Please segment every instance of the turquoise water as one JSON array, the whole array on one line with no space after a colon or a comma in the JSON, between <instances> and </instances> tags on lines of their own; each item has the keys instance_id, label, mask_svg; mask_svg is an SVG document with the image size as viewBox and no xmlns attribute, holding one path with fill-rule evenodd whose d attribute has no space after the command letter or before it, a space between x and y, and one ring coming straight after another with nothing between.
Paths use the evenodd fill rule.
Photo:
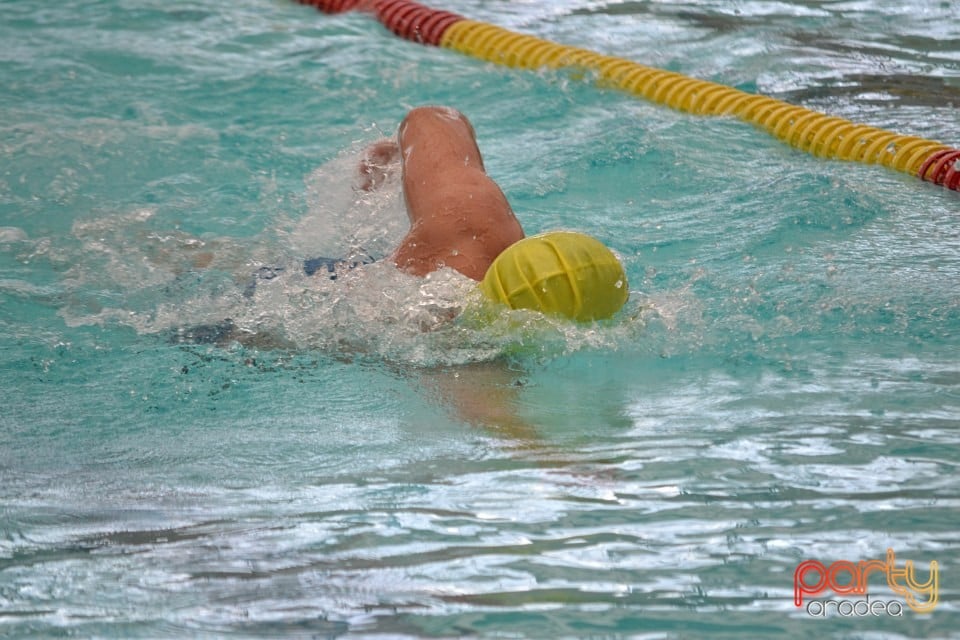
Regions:
<instances>
[{"instance_id":1,"label":"turquoise water","mask_svg":"<svg viewBox=\"0 0 960 640\"><path fill-rule=\"evenodd\" d=\"M822 161L801 154L734 120L689 118L559 74L512 71L395 39L363 15L327 16L289 1L0 1L0 387L0 635L12 637L484 637L955 637L960 620L957 580L960 514L960 244L958 195L881 168ZM528 33L780 97L857 121L960 145L960 31L949 2L517 2L450 0L443 7ZM405 227L395 177L374 195L357 195L350 177L363 145L392 132L409 107L429 102L454 105L473 119L487 163L530 233L564 226L595 234L622 255L632 288L627 310L609 326L573 328L518 313L487 328L443 321L471 301L472 285L446 272L422 282L377 263L327 283L303 278L295 263L308 256L387 252ZM793 571L803 560L883 560L889 547L925 574L931 560L939 562L939 604L930 614L815 618L793 604ZM177 329L232 317L244 341L220 345L176 343ZM287 269L244 296L249 273L278 264ZM904 602L881 581L870 581L871 599Z\"/></svg>"}]
</instances>

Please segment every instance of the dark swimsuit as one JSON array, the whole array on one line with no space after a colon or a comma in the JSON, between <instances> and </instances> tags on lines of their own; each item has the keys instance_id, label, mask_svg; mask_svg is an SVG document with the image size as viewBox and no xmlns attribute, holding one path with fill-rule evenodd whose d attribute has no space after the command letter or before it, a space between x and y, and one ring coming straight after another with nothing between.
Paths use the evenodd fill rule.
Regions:
<instances>
[{"instance_id":1,"label":"dark swimsuit","mask_svg":"<svg viewBox=\"0 0 960 640\"><path fill-rule=\"evenodd\" d=\"M305 260L303 264L304 273L308 276L313 276L319 273L326 276L331 280L336 280L340 273L364 265L374 263L374 259L365 255L353 259L320 257ZM285 266L262 266L254 273L244 289L243 294L247 299L254 295L258 281L265 281L272 280L286 270Z\"/></svg>"},{"instance_id":2,"label":"dark swimsuit","mask_svg":"<svg viewBox=\"0 0 960 640\"><path fill-rule=\"evenodd\" d=\"M361 257L353 259L344 259L326 258L322 257L310 259L304 261L304 270L307 276L312 276L322 270L326 270L328 277L332 280L336 280L338 272L351 269L375 262L374 258L363 254Z\"/></svg>"}]
</instances>

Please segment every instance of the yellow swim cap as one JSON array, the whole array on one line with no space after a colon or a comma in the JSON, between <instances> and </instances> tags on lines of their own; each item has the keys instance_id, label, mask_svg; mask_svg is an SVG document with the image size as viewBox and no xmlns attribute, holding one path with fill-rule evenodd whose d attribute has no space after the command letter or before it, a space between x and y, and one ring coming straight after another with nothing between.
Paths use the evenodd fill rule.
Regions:
<instances>
[{"instance_id":1,"label":"yellow swim cap","mask_svg":"<svg viewBox=\"0 0 960 640\"><path fill-rule=\"evenodd\" d=\"M494 301L503 303L514 309L530 309L549 314L557 314L581 322L610 318L623 306L629 295L627 280L622 265L612 251L592 237L577 232L557 231L528 237L516 242L501 253L490 266L479 286L486 297Z\"/></svg>"}]
</instances>

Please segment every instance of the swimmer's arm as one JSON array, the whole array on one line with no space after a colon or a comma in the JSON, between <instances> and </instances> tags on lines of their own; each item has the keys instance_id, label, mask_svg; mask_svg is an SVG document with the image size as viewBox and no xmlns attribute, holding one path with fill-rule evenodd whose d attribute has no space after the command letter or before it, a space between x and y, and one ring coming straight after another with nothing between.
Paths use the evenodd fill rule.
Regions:
<instances>
[{"instance_id":1,"label":"swimmer's arm","mask_svg":"<svg viewBox=\"0 0 960 640\"><path fill-rule=\"evenodd\" d=\"M446 367L420 371L419 376L424 386L438 397L439 402L449 408L458 420L505 438L518 448L527 448L536 444L540 440L536 429L519 414L520 397L523 387L517 371L511 370L503 361L473 363L454 367Z\"/></svg>"},{"instance_id":2,"label":"swimmer's arm","mask_svg":"<svg viewBox=\"0 0 960 640\"><path fill-rule=\"evenodd\" d=\"M402 269L421 276L443 266L450 267L475 280L482 279L490 263L506 248L524 236L523 231L501 189L483 173L476 171L465 171L448 180L445 176L422 185L413 182L408 175L404 175L404 190L411 227L394 255L394 262Z\"/></svg>"},{"instance_id":3,"label":"swimmer's arm","mask_svg":"<svg viewBox=\"0 0 960 640\"><path fill-rule=\"evenodd\" d=\"M365 150L358 165L359 182L358 187L364 191L374 191L384 183L393 171L399 170L399 147L396 141L392 139L383 139L369 145Z\"/></svg>"}]
</instances>

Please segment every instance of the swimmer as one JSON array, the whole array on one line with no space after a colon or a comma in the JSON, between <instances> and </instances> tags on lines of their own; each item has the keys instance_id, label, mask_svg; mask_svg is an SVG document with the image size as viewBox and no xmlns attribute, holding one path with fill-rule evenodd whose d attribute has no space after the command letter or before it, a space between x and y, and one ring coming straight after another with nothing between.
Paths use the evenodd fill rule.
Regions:
<instances>
[{"instance_id":1,"label":"swimmer","mask_svg":"<svg viewBox=\"0 0 960 640\"><path fill-rule=\"evenodd\" d=\"M388 259L400 269L418 277L448 267L479 283L479 289L487 299L514 309L529 309L581 322L607 319L615 315L628 299L628 289L623 267L615 255L598 240L579 233L563 231L527 237L501 188L486 173L473 126L463 114L448 106L425 106L412 109L399 125L396 138L378 141L367 148L358 166L359 188L370 192L383 185L399 156L403 196L410 228ZM339 274L374 261L366 255L347 258L313 258L302 263L306 275L336 279ZM231 320L177 331L176 340L190 342L221 342L237 337ZM243 295L252 297L259 281L273 279L284 267L261 267L248 282Z\"/></svg>"},{"instance_id":2,"label":"swimmer","mask_svg":"<svg viewBox=\"0 0 960 640\"><path fill-rule=\"evenodd\" d=\"M400 155L403 193L411 227L390 258L399 268L420 277L447 266L480 283L486 297L511 307L532 309L581 321L610 318L622 307L628 296L626 278L619 260L597 240L577 233L559 232L527 238L501 188L486 173L473 126L462 113L449 107L427 106L412 109L400 124L396 140L383 140L371 146L360 166L362 188L373 189L384 181L384 167Z\"/></svg>"}]
</instances>

